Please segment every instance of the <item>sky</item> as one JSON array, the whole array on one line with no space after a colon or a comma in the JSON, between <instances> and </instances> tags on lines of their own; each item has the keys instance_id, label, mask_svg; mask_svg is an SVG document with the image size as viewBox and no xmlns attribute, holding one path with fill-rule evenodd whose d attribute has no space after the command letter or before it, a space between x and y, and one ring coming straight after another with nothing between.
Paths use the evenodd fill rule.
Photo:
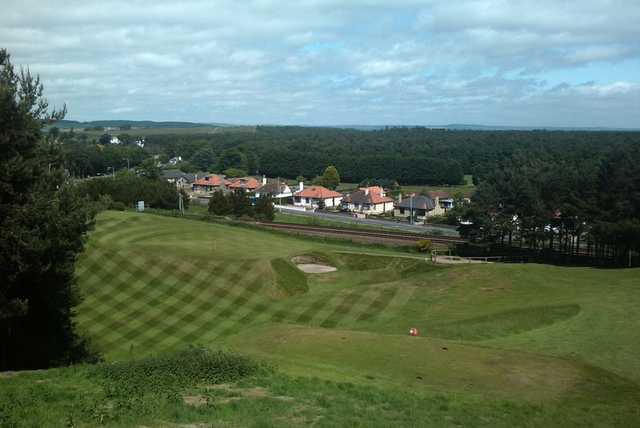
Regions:
<instances>
[{"instance_id":1,"label":"sky","mask_svg":"<svg viewBox=\"0 0 640 428\"><path fill-rule=\"evenodd\" d=\"M142 120L171 120L249 124L348 125L440 125L456 123L519 126L640 127L640 0L473 0L413 1L409 0L183 1L58 1L2 0L0 19L0 46L8 49L14 62L41 76L50 105L67 104L69 120L123 119Z\"/></svg>"}]
</instances>

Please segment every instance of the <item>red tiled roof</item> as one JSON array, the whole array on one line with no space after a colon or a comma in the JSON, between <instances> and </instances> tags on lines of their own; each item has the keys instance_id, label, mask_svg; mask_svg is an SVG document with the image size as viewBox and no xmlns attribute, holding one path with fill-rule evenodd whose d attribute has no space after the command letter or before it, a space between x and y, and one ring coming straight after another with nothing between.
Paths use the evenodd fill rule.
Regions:
<instances>
[{"instance_id":1,"label":"red tiled roof","mask_svg":"<svg viewBox=\"0 0 640 428\"><path fill-rule=\"evenodd\" d=\"M231 189L237 189L254 190L260 186L260 182L256 178L252 177L243 177L241 178L236 178L230 180L227 186Z\"/></svg>"},{"instance_id":2,"label":"red tiled roof","mask_svg":"<svg viewBox=\"0 0 640 428\"><path fill-rule=\"evenodd\" d=\"M223 186L227 184L227 182L224 178L224 177L217 175L209 175L211 176L206 176L200 179L195 180L194 185L205 186Z\"/></svg>"},{"instance_id":3,"label":"red tiled roof","mask_svg":"<svg viewBox=\"0 0 640 428\"><path fill-rule=\"evenodd\" d=\"M360 204L362 203L375 204L379 204L391 202L395 201L391 198L383 195L384 192L382 188L378 186L373 186L369 187L365 187L358 190L345 197L343 201L351 203L351 202Z\"/></svg>"},{"instance_id":4,"label":"red tiled roof","mask_svg":"<svg viewBox=\"0 0 640 428\"><path fill-rule=\"evenodd\" d=\"M342 197L342 194L338 192L330 190L322 186L310 186L300 191L295 193L295 196L300 197L319 199L326 199L338 197Z\"/></svg>"}]
</instances>

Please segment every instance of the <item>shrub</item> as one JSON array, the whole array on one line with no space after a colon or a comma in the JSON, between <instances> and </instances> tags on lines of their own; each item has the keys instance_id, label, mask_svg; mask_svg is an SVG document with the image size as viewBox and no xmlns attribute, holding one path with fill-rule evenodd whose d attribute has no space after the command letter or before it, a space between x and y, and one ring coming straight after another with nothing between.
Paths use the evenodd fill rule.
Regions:
<instances>
[{"instance_id":1,"label":"shrub","mask_svg":"<svg viewBox=\"0 0 640 428\"><path fill-rule=\"evenodd\" d=\"M126 206L123 202L119 201L115 201L111 203L110 208L110 209L118 211L124 211L126 208Z\"/></svg>"},{"instance_id":2,"label":"shrub","mask_svg":"<svg viewBox=\"0 0 640 428\"><path fill-rule=\"evenodd\" d=\"M424 239L417 242L416 245L417 250L420 252L426 253L431 252L433 246L432 241L427 239Z\"/></svg>"},{"instance_id":3,"label":"shrub","mask_svg":"<svg viewBox=\"0 0 640 428\"><path fill-rule=\"evenodd\" d=\"M248 358L235 354L193 347L169 356L157 357L149 357L144 359L131 361L96 365L94 374L101 378L108 395L122 398L133 399L147 393L164 395L181 390L187 387L202 384L215 384L233 381L256 372L260 366Z\"/></svg>"}]
</instances>

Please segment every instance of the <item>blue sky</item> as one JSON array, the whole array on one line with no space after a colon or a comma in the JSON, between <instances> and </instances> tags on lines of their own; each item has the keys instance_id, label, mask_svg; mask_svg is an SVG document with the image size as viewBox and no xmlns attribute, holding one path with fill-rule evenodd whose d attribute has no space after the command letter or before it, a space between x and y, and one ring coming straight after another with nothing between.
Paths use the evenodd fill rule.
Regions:
<instances>
[{"instance_id":1,"label":"blue sky","mask_svg":"<svg viewBox=\"0 0 640 428\"><path fill-rule=\"evenodd\" d=\"M0 20L0 47L8 48L15 64L24 65L41 75L51 104L67 103L70 119L137 119L268 124L342 125L346 124L433 125L456 123L525 126L587 126L640 127L640 0L536 0L378 1L374 0L222 1L24 1L5 0Z\"/></svg>"}]
</instances>

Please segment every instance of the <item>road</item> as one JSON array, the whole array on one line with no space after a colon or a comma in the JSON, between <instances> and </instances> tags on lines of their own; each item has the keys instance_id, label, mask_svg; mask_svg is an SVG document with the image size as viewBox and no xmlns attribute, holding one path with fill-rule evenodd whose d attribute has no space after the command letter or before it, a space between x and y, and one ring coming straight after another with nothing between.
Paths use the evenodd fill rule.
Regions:
<instances>
[{"instance_id":1,"label":"road","mask_svg":"<svg viewBox=\"0 0 640 428\"><path fill-rule=\"evenodd\" d=\"M450 226L411 224L386 220L372 219L358 219L346 214L337 214L324 212L302 211L282 207L278 207L277 210L287 214L311 217L315 217L348 224L356 224L377 227L382 227L407 232L435 235L458 237L459 235L455 228Z\"/></svg>"}]
</instances>

